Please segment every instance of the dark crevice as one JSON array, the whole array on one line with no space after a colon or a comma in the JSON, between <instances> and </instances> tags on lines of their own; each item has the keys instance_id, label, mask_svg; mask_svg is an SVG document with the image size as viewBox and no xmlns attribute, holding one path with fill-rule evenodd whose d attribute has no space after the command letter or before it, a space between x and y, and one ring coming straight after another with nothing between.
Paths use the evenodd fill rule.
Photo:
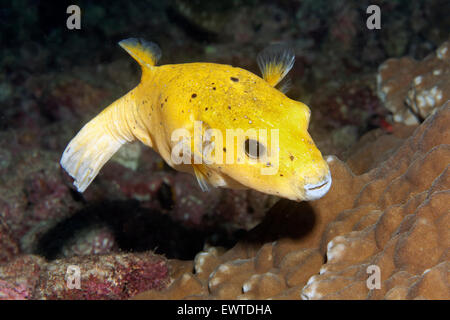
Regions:
<instances>
[{"instance_id":1,"label":"dark crevice","mask_svg":"<svg viewBox=\"0 0 450 320\"><path fill-rule=\"evenodd\" d=\"M202 28L197 25L193 23L188 19L182 15L176 10L170 7L167 10L167 15L170 21L180 27L180 29L184 31L188 36L195 40L200 42L204 41L208 42L217 41L218 39L218 35Z\"/></svg>"},{"instance_id":2,"label":"dark crevice","mask_svg":"<svg viewBox=\"0 0 450 320\"><path fill-rule=\"evenodd\" d=\"M44 256L47 260L53 260L62 257L63 248L88 231L101 227L106 227L113 233L116 244L121 251L128 252L139 252L151 250L158 254L162 254L168 258L187 260L193 259L198 252L203 250L205 243L229 248L236 244L238 231L231 234L223 227L211 228L206 231L185 227L181 223L174 221L167 215L157 210L141 207L138 201L129 200L125 201L111 201L90 205L86 207L67 219L62 221L41 237L38 241L37 247L34 253Z\"/></svg>"}]
</instances>

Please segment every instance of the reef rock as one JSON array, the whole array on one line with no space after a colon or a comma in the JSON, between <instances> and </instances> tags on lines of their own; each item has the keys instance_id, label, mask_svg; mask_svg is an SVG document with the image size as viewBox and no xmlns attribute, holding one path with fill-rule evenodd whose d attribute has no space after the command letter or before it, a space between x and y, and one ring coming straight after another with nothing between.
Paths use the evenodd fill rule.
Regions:
<instances>
[{"instance_id":1,"label":"reef rock","mask_svg":"<svg viewBox=\"0 0 450 320\"><path fill-rule=\"evenodd\" d=\"M17 257L9 263L0 265L0 300L20 300L31 299L38 284L41 271L42 271L45 265L45 259L35 255L23 255L18 257Z\"/></svg>"},{"instance_id":2,"label":"reef rock","mask_svg":"<svg viewBox=\"0 0 450 320\"><path fill-rule=\"evenodd\" d=\"M6 262L10 260L20 252L18 244L16 242L12 236L9 230L9 227L2 220L1 215L0 217L0 264Z\"/></svg>"},{"instance_id":3,"label":"reef rock","mask_svg":"<svg viewBox=\"0 0 450 320\"><path fill-rule=\"evenodd\" d=\"M384 151L391 155L386 159L380 158L370 171L356 175L345 163L334 157L328 158L333 177L333 184L327 196L313 202L299 204L283 199L274 206L260 225L255 228L233 248L227 251L212 247L200 252L192 262L171 261L173 283L166 289L159 292L153 290L137 295L136 299L180 298L199 299L386 299L450 299L449 273L450 221L450 180L449 176L450 150L450 101L429 117L399 146L398 141ZM369 284L374 268L379 270L379 285L373 287Z\"/></svg>"},{"instance_id":4,"label":"reef rock","mask_svg":"<svg viewBox=\"0 0 450 320\"><path fill-rule=\"evenodd\" d=\"M22 255L6 264L0 265L0 299L77 299L126 299L143 291L152 289L159 290L167 286L169 272L166 259L150 252L142 253L129 253L109 255L95 255L75 257L48 262L36 255ZM69 276L75 277L77 272L79 267L79 283Z\"/></svg>"},{"instance_id":5,"label":"reef rock","mask_svg":"<svg viewBox=\"0 0 450 320\"><path fill-rule=\"evenodd\" d=\"M389 59L379 67L379 71L377 76L378 94L379 98L383 101L387 109L393 113L394 117L394 121L410 125L418 123L427 117L435 110L444 104L450 97L450 41L446 41L433 53L428 56L422 61L417 61L409 57L405 57L398 59Z\"/></svg>"}]
</instances>

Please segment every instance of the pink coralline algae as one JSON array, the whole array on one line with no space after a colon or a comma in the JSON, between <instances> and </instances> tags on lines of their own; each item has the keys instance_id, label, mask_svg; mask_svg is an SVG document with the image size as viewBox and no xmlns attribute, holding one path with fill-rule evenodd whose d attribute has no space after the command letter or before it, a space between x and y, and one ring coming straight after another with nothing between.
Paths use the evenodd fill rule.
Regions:
<instances>
[{"instance_id":1,"label":"pink coralline algae","mask_svg":"<svg viewBox=\"0 0 450 320\"><path fill-rule=\"evenodd\" d=\"M1 216L0 219L0 264L6 262L10 260L20 252L18 245L10 233L8 226L2 221Z\"/></svg>"},{"instance_id":2,"label":"pink coralline algae","mask_svg":"<svg viewBox=\"0 0 450 320\"><path fill-rule=\"evenodd\" d=\"M0 300L17 300L32 299L35 289L39 282L40 272L42 271L46 261L40 257L32 255L28 255L26 256L20 256L16 258L8 264L0 264Z\"/></svg>"},{"instance_id":3,"label":"pink coralline algae","mask_svg":"<svg viewBox=\"0 0 450 320\"><path fill-rule=\"evenodd\" d=\"M82 206L73 199L71 191L65 184L60 173L60 168L56 161L58 154L54 152L25 147L10 135L6 134L0 144L0 148L6 148L16 160L7 167L1 174L0 195L0 219L14 241L20 244L21 250L28 253L33 251L34 241L38 235L35 231L39 230L40 234L44 233L56 223L69 216Z\"/></svg>"},{"instance_id":4,"label":"pink coralline algae","mask_svg":"<svg viewBox=\"0 0 450 320\"><path fill-rule=\"evenodd\" d=\"M87 299L91 300L106 299L125 299L147 290L160 290L166 287L169 281L169 270L165 259L150 252L145 253L101 255L85 257L75 257L47 262L40 257L31 255L19 257L8 264L0 265L0 299ZM77 288L77 271L79 269L79 287Z\"/></svg>"}]
</instances>

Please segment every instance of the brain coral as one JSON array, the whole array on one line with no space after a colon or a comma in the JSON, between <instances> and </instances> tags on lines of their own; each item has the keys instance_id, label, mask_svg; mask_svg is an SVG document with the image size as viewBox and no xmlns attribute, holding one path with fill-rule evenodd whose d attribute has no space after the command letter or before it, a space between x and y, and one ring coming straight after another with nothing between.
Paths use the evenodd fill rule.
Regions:
<instances>
[{"instance_id":1,"label":"brain coral","mask_svg":"<svg viewBox=\"0 0 450 320\"><path fill-rule=\"evenodd\" d=\"M379 67L379 72L377 77L378 89L378 95L385 105L394 115L394 121L404 123L409 125L417 123L428 116L437 108L443 105L450 97L450 40L442 44L435 52L427 57L422 61L416 61L408 57L404 57L400 59L389 59Z\"/></svg>"},{"instance_id":2,"label":"brain coral","mask_svg":"<svg viewBox=\"0 0 450 320\"><path fill-rule=\"evenodd\" d=\"M389 150L390 157L370 165L374 168L356 175L345 163L334 157L328 157L334 181L330 191L324 198L308 203L298 203L282 200L273 207L261 224L249 232L248 236L228 251L212 247L198 253L194 261L171 261L173 283L162 292L148 291L134 297L138 299L170 298L209 299L379 299L449 299L450 195L449 165L450 161L450 103L449 101L415 130L413 134L401 144L395 143L395 151ZM376 265L380 272L380 289L367 289L368 266ZM359 161L368 161L362 157Z\"/></svg>"}]
</instances>

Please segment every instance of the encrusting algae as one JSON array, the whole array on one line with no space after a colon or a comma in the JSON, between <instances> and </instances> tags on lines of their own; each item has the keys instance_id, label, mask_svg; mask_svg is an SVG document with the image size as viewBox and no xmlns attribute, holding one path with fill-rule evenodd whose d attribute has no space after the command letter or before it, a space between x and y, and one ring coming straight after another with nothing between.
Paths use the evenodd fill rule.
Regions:
<instances>
[{"instance_id":1,"label":"encrusting algae","mask_svg":"<svg viewBox=\"0 0 450 320\"><path fill-rule=\"evenodd\" d=\"M84 191L96 176L101 168L123 144L138 140L157 151L170 166L177 170L194 174L203 190L213 187L248 188L298 201L318 199L327 193L331 185L331 175L327 164L307 132L311 110L304 104L290 99L275 87L292 68L295 57L294 53L280 45L269 47L259 54L258 63L263 74L261 78L246 70L226 65L210 63L193 63L155 66L161 55L159 47L154 43L139 39L131 38L118 43L142 66L141 84L113 103L83 127L66 148L61 159L61 165L75 179L74 184L80 192Z\"/></svg>"}]
</instances>

